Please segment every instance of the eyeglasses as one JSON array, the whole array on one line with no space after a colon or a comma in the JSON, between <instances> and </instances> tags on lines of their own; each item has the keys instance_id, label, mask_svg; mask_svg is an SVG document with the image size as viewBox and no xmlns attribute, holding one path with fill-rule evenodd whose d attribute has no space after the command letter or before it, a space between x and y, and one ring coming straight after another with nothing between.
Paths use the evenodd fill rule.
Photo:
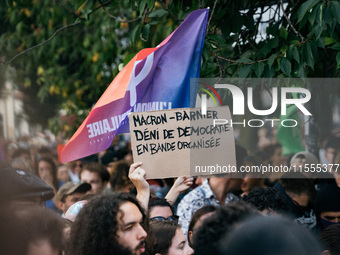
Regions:
<instances>
[{"instance_id":1,"label":"eyeglasses","mask_svg":"<svg viewBox=\"0 0 340 255\"><path fill-rule=\"evenodd\" d=\"M166 221L164 220L174 221L178 222L179 216L175 215L172 215L167 218L161 216L157 216L150 218L150 221Z\"/></svg>"}]
</instances>

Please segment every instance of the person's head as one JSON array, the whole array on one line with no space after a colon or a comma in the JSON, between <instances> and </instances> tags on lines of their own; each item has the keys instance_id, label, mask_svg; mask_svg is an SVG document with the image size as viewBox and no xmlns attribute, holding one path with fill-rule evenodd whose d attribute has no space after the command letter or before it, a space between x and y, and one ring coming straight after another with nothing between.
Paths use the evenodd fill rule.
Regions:
<instances>
[{"instance_id":1,"label":"person's head","mask_svg":"<svg viewBox=\"0 0 340 255\"><path fill-rule=\"evenodd\" d=\"M271 144L264 147L261 154L262 155L262 159L265 163L269 163L274 166L284 165L285 159L282 154L282 146L279 144Z\"/></svg>"},{"instance_id":2,"label":"person's head","mask_svg":"<svg viewBox=\"0 0 340 255\"><path fill-rule=\"evenodd\" d=\"M39 148L38 153L38 158L47 157L52 158L53 156L53 152L50 148L46 146L43 146Z\"/></svg>"},{"instance_id":3,"label":"person's head","mask_svg":"<svg viewBox=\"0 0 340 255\"><path fill-rule=\"evenodd\" d=\"M261 177L261 173L247 173L243 179L241 186L241 191L242 189L243 194L247 194L253 190L254 188L259 187L263 188L264 187L265 187L264 181L265 183L265 177L264 179L262 175Z\"/></svg>"},{"instance_id":4,"label":"person's head","mask_svg":"<svg viewBox=\"0 0 340 255\"><path fill-rule=\"evenodd\" d=\"M69 167L73 174L79 174L83 166L83 164L81 160L75 160L67 163Z\"/></svg>"},{"instance_id":5,"label":"person's head","mask_svg":"<svg viewBox=\"0 0 340 255\"><path fill-rule=\"evenodd\" d=\"M193 254L193 250L187 245L185 237L178 223L174 221L170 221L166 220L167 221L155 221L150 223L148 231L148 235L146 239L146 248L147 252L151 255L186 255Z\"/></svg>"},{"instance_id":6,"label":"person's head","mask_svg":"<svg viewBox=\"0 0 340 255\"><path fill-rule=\"evenodd\" d=\"M296 208L298 208L303 211L305 209L309 206L312 199L314 199L315 191L314 185L313 184L311 180L307 178L301 173L287 173L283 175L279 181L280 184L289 197L290 197L296 206Z\"/></svg>"},{"instance_id":7,"label":"person's head","mask_svg":"<svg viewBox=\"0 0 340 255\"><path fill-rule=\"evenodd\" d=\"M27 172L22 170L13 168L8 164L0 162L0 204L17 203L34 203L39 204L39 203L54 198L54 191L52 187L46 183L40 178L31 172Z\"/></svg>"},{"instance_id":8,"label":"person's head","mask_svg":"<svg viewBox=\"0 0 340 255\"><path fill-rule=\"evenodd\" d=\"M319 239L320 239L323 250L323 251L322 255L340 255L340 224L336 224L327 227L320 232L319 235Z\"/></svg>"},{"instance_id":9,"label":"person's head","mask_svg":"<svg viewBox=\"0 0 340 255\"><path fill-rule=\"evenodd\" d=\"M337 149L334 155L335 155L334 157L334 159L333 163L335 164L339 164L340 166L340 149ZM340 172L333 172L333 175L335 180L338 187L340 187Z\"/></svg>"},{"instance_id":10,"label":"person's head","mask_svg":"<svg viewBox=\"0 0 340 255\"><path fill-rule=\"evenodd\" d=\"M1 254L12 255L18 254L23 255L34 255L38 254L51 255L58 255L60 251L64 250L65 246L65 242L63 232L63 225L60 217L53 212L47 209L35 206L19 205L2 208L0 215L0 236L1 236L0 240Z\"/></svg>"},{"instance_id":11,"label":"person's head","mask_svg":"<svg viewBox=\"0 0 340 255\"><path fill-rule=\"evenodd\" d=\"M234 225L248 218L253 217L260 214L251 206L243 201L242 201L228 203L226 206L219 207L214 214L206 219L193 235L193 242L194 246L195 254L202 255L218 254L217 246L221 238L225 235L230 232Z\"/></svg>"},{"instance_id":12,"label":"person's head","mask_svg":"<svg viewBox=\"0 0 340 255\"><path fill-rule=\"evenodd\" d=\"M82 183L85 182L91 184L92 188L89 192L90 193L94 193L98 194L101 193L106 186L110 178L110 175L106 168L101 164L96 162L90 162L86 164L85 164L81 170L80 173L80 178Z\"/></svg>"},{"instance_id":13,"label":"person's head","mask_svg":"<svg viewBox=\"0 0 340 255\"><path fill-rule=\"evenodd\" d=\"M114 163L111 170L111 177L110 182L111 190L113 191L122 192L126 192L128 193L134 190L135 187L128 177L130 165L123 161L122 161Z\"/></svg>"},{"instance_id":14,"label":"person's head","mask_svg":"<svg viewBox=\"0 0 340 255\"><path fill-rule=\"evenodd\" d=\"M249 203L254 206L257 210L263 214L268 215L275 213L280 214L287 214L289 211L289 205L284 196L275 188L274 188L268 187L270 188L256 188L252 190L249 194L241 198L243 200Z\"/></svg>"},{"instance_id":15,"label":"person's head","mask_svg":"<svg viewBox=\"0 0 340 255\"><path fill-rule=\"evenodd\" d=\"M72 225L69 250L69 254L75 255L112 254L120 255L123 254L141 254L145 252L144 241L146 237L146 233L142 226L142 224L145 219L145 215L142 208L139 204L135 197L126 193L112 193L114 194L100 195L95 197L86 203L80 211Z\"/></svg>"},{"instance_id":16,"label":"person's head","mask_svg":"<svg viewBox=\"0 0 340 255\"><path fill-rule=\"evenodd\" d=\"M317 193L316 196L314 205L315 211L318 217L320 227L323 229L330 225L335 224L340 224L340 188L335 185L329 184L320 189Z\"/></svg>"},{"instance_id":17,"label":"person's head","mask_svg":"<svg viewBox=\"0 0 340 255\"><path fill-rule=\"evenodd\" d=\"M241 223L228 235L222 238L219 247L219 253L213 253L216 254L241 255L245 254L260 255L321 255L321 250L318 241L308 230L287 218L269 216L271 217L259 217L251 218Z\"/></svg>"},{"instance_id":18,"label":"person's head","mask_svg":"<svg viewBox=\"0 0 340 255\"><path fill-rule=\"evenodd\" d=\"M57 177L57 168L55 163L52 158L42 157L44 158L40 158L37 162L37 175L43 180L47 183L52 186L57 190L59 185Z\"/></svg>"},{"instance_id":19,"label":"person's head","mask_svg":"<svg viewBox=\"0 0 340 255\"><path fill-rule=\"evenodd\" d=\"M148 208L148 218L149 220L160 219L160 217L167 219L173 217L174 217L173 220L174 220L178 219L178 215L176 218L175 211L175 210L165 198L153 197L151 197L149 201ZM159 217L157 218L154 217Z\"/></svg>"},{"instance_id":20,"label":"person's head","mask_svg":"<svg viewBox=\"0 0 340 255\"><path fill-rule=\"evenodd\" d=\"M188 229L188 242L191 248L192 246L193 248L193 236L195 232L202 224L204 220L212 215L216 210L218 208L212 205L206 205L195 212L191 219Z\"/></svg>"},{"instance_id":21,"label":"person's head","mask_svg":"<svg viewBox=\"0 0 340 255\"><path fill-rule=\"evenodd\" d=\"M58 166L57 171L57 179L61 181L65 182L65 183L70 181L69 171L69 167L65 164L62 164Z\"/></svg>"},{"instance_id":22,"label":"person's head","mask_svg":"<svg viewBox=\"0 0 340 255\"><path fill-rule=\"evenodd\" d=\"M311 153L306 151L302 151L293 155L290 161L290 165L292 166L299 167L303 167L307 164L315 164L315 165L319 163L319 161L314 154Z\"/></svg>"},{"instance_id":23,"label":"person's head","mask_svg":"<svg viewBox=\"0 0 340 255\"><path fill-rule=\"evenodd\" d=\"M86 193L87 191L91 190L91 185L87 183L83 183L77 185L71 182L68 182L61 186L58 191L56 197L57 203L58 201L58 207L63 211L64 215L69 208L71 206L82 199L82 198Z\"/></svg>"},{"instance_id":24,"label":"person's head","mask_svg":"<svg viewBox=\"0 0 340 255\"><path fill-rule=\"evenodd\" d=\"M31 154L30 150L22 148L18 148L18 149L14 151L12 155L12 159L18 158L19 157L23 159L28 163L31 164L32 161Z\"/></svg>"},{"instance_id":25,"label":"person's head","mask_svg":"<svg viewBox=\"0 0 340 255\"><path fill-rule=\"evenodd\" d=\"M111 169L113 165L114 167L114 162L116 162L122 159L122 155L121 151L112 151L108 150L101 158L101 162L107 169L110 173L110 167Z\"/></svg>"},{"instance_id":26,"label":"person's head","mask_svg":"<svg viewBox=\"0 0 340 255\"><path fill-rule=\"evenodd\" d=\"M326 143L324 148L325 152L325 156L327 160L329 163L333 163L334 157L334 155L337 149L340 149L340 137L335 136L331 136Z\"/></svg>"}]
</instances>

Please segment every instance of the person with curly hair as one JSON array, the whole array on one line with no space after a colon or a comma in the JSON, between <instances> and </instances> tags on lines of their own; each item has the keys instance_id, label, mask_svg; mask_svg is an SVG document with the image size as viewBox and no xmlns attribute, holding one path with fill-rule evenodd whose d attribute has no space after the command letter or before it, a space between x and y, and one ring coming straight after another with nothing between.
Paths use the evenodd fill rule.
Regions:
<instances>
[{"instance_id":1,"label":"person with curly hair","mask_svg":"<svg viewBox=\"0 0 340 255\"><path fill-rule=\"evenodd\" d=\"M71 229L70 241L67 254L72 255L113 255L139 255L145 253L145 246L144 241L147 235L142 225L145 219L145 214L135 197L126 193L113 193L100 195L92 199L81 209L74 222Z\"/></svg>"},{"instance_id":2,"label":"person with curly hair","mask_svg":"<svg viewBox=\"0 0 340 255\"><path fill-rule=\"evenodd\" d=\"M255 207L259 211L263 214L265 215L272 214L288 214L290 209L288 203L283 195L275 188L270 187L266 188L260 188L260 187L253 189L249 194L242 197L242 201L243 200L249 203Z\"/></svg>"}]
</instances>

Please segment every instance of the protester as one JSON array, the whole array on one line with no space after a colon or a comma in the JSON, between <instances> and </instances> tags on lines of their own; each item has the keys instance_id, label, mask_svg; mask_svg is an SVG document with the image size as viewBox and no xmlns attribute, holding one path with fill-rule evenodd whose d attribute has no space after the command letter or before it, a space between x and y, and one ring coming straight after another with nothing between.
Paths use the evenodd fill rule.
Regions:
<instances>
[{"instance_id":1,"label":"protester","mask_svg":"<svg viewBox=\"0 0 340 255\"><path fill-rule=\"evenodd\" d=\"M202 185L197 187L188 193L181 201L178 206L177 210L177 214L179 217L179 223L184 234L187 236L187 233L190 222L193 215L196 211L206 205L211 205L218 206L226 204L232 201L236 201L240 198L232 193L232 192L236 190L240 190L240 186L242 182L242 179L238 173L234 179L233 175L229 173L210 177L205 180ZM236 148L236 165L238 169L244 164L244 160L247 155L246 150L241 146L237 144L235 150Z\"/></svg>"},{"instance_id":2,"label":"protester","mask_svg":"<svg viewBox=\"0 0 340 255\"><path fill-rule=\"evenodd\" d=\"M20 204L21 205L14 205L3 207L0 213L0 247L1 254L8 255L57 255L65 249L65 241L63 231L63 224L59 216L57 216L54 212L40 207L24 205Z\"/></svg>"},{"instance_id":3,"label":"protester","mask_svg":"<svg viewBox=\"0 0 340 255\"><path fill-rule=\"evenodd\" d=\"M194 245L193 240L193 236L196 232L199 227L201 226L205 219L206 219L212 215L214 214L214 213L217 209L217 207L210 205L206 205L208 206L205 206L196 211L191 220L188 229L188 242L191 248Z\"/></svg>"},{"instance_id":4,"label":"protester","mask_svg":"<svg viewBox=\"0 0 340 255\"><path fill-rule=\"evenodd\" d=\"M287 173L282 176L279 181L276 182L274 186L286 199L290 208L289 212L296 222L303 225L308 229L315 230L317 223L315 214L312 207L312 201L314 200L315 192L313 182L302 174L303 173Z\"/></svg>"},{"instance_id":5,"label":"protester","mask_svg":"<svg viewBox=\"0 0 340 255\"><path fill-rule=\"evenodd\" d=\"M81 170L80 173L80 178L82 183L86 182L87 183L91 184L92 189L87 193L93 193L98 194L102 193L105 189L110 179L110 174L102 164L95 162L88 162L90 163L85 164Z\"/></svg>"},{"instance_id":6,"label":"protester","mask_svg":"<svg viewBox=\"0 0 340 255\"><path fill-rule=\"evenodd\" d=\"M149 184L146 180L146 174L145 169L141 168L142 162L136 162L131 165L129 171L129 178L136 188L137 192L137 199L146 210L149 208L149 198L151 193ZM193 183L193 177L178 177L166 196L165 199L172 205L174 204L180 194L188 189Z\"/></svg>"},{"instance_id":7,"label":"protester","mask_svg":"<svg viewBox=\"0 0 340 255\"><path fill-rule=\"evenodd\" d=\"M68 162L69 170L69 175L72 182L76 184L80 183L80 175L79 175L82 168L83 164L81 160L73 160L75 161Z\"/></svg>"},{"instance_id":8,"label":"protester","mask_svg":"<svg viewBox=\"0 0 340 255\"><path fill-rule=\"evenodd\" d=\"M325 152L325 157L328 162L326 163L331 164L332 164L334 160L335 153L337 149L340 149L340 137L336 136L330 136L327 141L324 148ZM328 165L328 168L330 168L330 165Z\"/></svg>"},{"instance_id":9,"label":"protester","mask_svg":"<svg viewBox=\"0 0 340 255\"><path fill-rule=\"evenodd\" d=\"M18 168L24 170L28 172L34 172L33 167L34 163L33 162L31 153L29 149L19 148L13 152L12 157L11 165L15 168Z\"/></svg>"},{"instance_id":10,"label":"protester","mask_svg":"<svg viewBox=\"0 0 340 255\"><path fill-rule=\"evenodd\" d=\"M57 178L58 180L63 182L66 183L70 181L71 181L71 179L69 173L69 167L65 164L60 164L59 166L58 164L57 171Z\"/></svg>"},{"instance_id":11,"label":"protester","mask_svg":"<svg viewBox=\"0 0 340 255\"><path fill-rule=\"evenodd\" d=\"M340 166L340 149L337 149L334 155L335 155L334 158L333 164L338 164L339 168ZM339 187L340 187L340 171L334 171L332 172L335 180L336 185Z\"/></svg>"},{"instance_id":12,"label":"protester","mask_svg":"<svg viewBox=\"0 0 340 255\"><path fill-rule=\"evenodd\" d=\"M314 205L315 211L318 221L318 226L321 230L327 227L327 226L340 223L340 188L335 185L327 185L317 192Z\"/></svg>"},{"instance_id":13,"label":"protester","mask_svg":"<svg viewBox=\"0 0 340 255\"><path fill-rule=\"evenodd\" d=\"M161 220L169 220L178 221L178 217L179 216L175 215L175 210L173 206L164 198L155 197L151 197L149 201L148 208L148 218L150 221Z\"/></svg>"},{"instance_id":14,"label":"protester","mask_svg":"<svg viewBox=\"0 0 340 255\"><path fill-rule=\"evenodd\" d=\"M226 204L232 201L238 200L238 198L233 194L229 192L240 187L242 179L234 179L229 176L227 177L211 177L205 181L201 186L197 187L186 195L181 201L178 206L177 213L179 217L179 223L184 234L187 236L187 231L192 217L195 212L199 209L206 205L211 205L218 206Z\"/></svg>"},{"instance_id":15,"label":"protester","mask_svg":"<svg viewBox=\"0 0 340 255\"><path fill-rule=\"evenodd\" d=\"M177 222L165 220L166 221L155 221L150 223L148 231L148 235L146 239L146 249L149 255L156 255L160 254L165 255L190 255L194 254L193 249L186 243L186 239L180 227Z\"/></svg>"},{"instance_id":16,"label":"protester","mask_svg":"<svg viewBox=\"0 0 340 255\"><path fill-rule=\"evenodd\" d=\"M193 241L195 253L197 255L203 255L218 254L218 245L221 239L231 231L233 227L248 218L253 217L260 215L254 208L245 202L241 201L232 202L224 206L219 207L214 214L206 219L193 236Z\"/></svg>"},{"instance_id":17,"label":"protester","mask_svg":"<svg viewBox=\"0 0 340 255\"><path fill-rule=\"evenodd\" d=\"M58 208L65 214L66 212L69 208L71 206L75 203L81 200L84 195L90 190L91 190L91 185L87 183L77 184L77 185L71 182L69 182L61 186L56 195L56 199L58 203Z\"/></svg>"},{"instance_id":18,"label":"protester","mask_svg":"<svg viewBox=\"0 0 340 255\"><path fill-rule=\"evenodd\" d=\"M272 217L259 217L251 218L241 223L231 232L220 241L220 252L213 254L244 255L248 254L257 255L321 255L321 249L316 237L311 234L308 230L287 219L280 217Z\"/></svg>"},{"instance_id":19,"label":"protester","mask_svg":"<svg viewBox=\"0 0 340 255\"><path fill-rule=\"evenodd\" d=\"M282 194L275 188L267 187L269 188L259 188L259 187L252 190L249 194L242 197L242 200L245 201L253 206L261 213L265 215L278 214L290 214L290 208L288 203L286 197Z\"/></svg>"},{"instance_id":20,"label":"protester","mask_svg":"<svg viewBox=\"0 0 340 255\"><path fill-rule=\"evenodd\" d=\"M323 250L322 255L340 255L340 224L336 224L328 226L319 233L319 237Z\"/></svg>"},{"instance_id":21,"label":"protester","mask_svg":"<svg viewBox=\"0 0 340 255\"><path fill-rule=\"evenodd\" d=\"M29 172L18 169L12 168L9 164L4 162L0 162L0 201L1 207L7 207L9 203L32 203L39 204L54 197L54 192L53 188L42 180L37 176Z\"/></svg>"},{"instance_id":22,"label":"protester","mask_svg":"<svg viewBox=\"0 0 340 255\"><path fill-rule=\"evenodd\" d=\"M244 195L248 195L253 189L257 187L263 188L267 187L265 185L265 177L264 179L261 173L247 173L245 177L244 177L241 185L241 189L243 193L241 195L242 198Z\"/></svg>"},{"instance_id":23,"label":"protester","mask_svg":"<svg viewBox=\"0 0 340 255\"><path fill-rule=\"evenodd\" d=\"M57 168L52 158L40 158L37 162L37 175L44 181L52 187L53 187L55 194L58 190L64 183L62 182L57 179ZM57 212L59 212L58 205L56 198L55 197L51 200L46 201L46 207Z\"/></svg>"},{"instance_id":24,"label":"protester","mask_svg":"<svg viewBox=\"0 0 340 255\"><path fill-rule=\"evenodd\" d=\"M134 197L126 193L115 193L113 194L99 195L87 202L80 211L73 223L71 230L70 245L67 254L72 255L99 255L104 254L127 255L131 254L138 255L145 252L145 243L146 233L141 224L145 219L145 215L142 208Z\"/></svg>"},{"instance_id":25,"label":"protester","mask_svg":"<svg viewBox=\"0 0 340 255\"><path fill-rule=\"evenodd\" d=\"M118 161L113 164L110 171L111 175L109 184L112 191L121 192L128 192L126 193L134 192L135 188L133 184L129 178L128 177L130 165L123 161Z\"/></svg>"}]
</instances>

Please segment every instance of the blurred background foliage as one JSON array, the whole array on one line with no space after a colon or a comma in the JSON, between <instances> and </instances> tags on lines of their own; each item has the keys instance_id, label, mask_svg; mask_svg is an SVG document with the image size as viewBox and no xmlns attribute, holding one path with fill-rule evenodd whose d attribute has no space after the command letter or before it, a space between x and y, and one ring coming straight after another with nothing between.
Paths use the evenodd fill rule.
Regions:
<instances>
[{"instance_id":1,"label":"blurred background foliage","mask_svg":"<svg viewBox=\"0 0 340 255\"><path fill-rule=\"evenodd\" d=\"M156 46L173 31L190 12L197 9L210 7L209 25L202 57L201 77L207 78L218 77L279 77L292 77L296 78L313 77L339 77L340 59L340 1L316 0L273 1L269 0L218 0L141 0L137 1L125 0L1 0L0 11L0 70L2 74L10 65L16 70L13 78L17 87L25 93L25 110L31 122L41 124L56 133L62 132L66 137L70 137L85 118L89 111L124 65L141 49ZM327 100L340 92L338 87L327 95ZM62 109L67 115L60 119L58 112ZM0 86L4 83L1 75Z\"/></svg>"}]
</instances>

